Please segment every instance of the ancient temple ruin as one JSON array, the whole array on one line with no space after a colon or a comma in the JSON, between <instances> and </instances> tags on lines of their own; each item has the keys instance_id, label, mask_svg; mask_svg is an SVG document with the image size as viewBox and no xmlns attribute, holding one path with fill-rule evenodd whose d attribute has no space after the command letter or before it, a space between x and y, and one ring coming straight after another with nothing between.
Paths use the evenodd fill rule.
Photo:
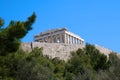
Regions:
<instances>
[{"instance_id":1,"label":"ancient temple ruin","mask_svg":"<svg viewBox=\"0 0 120 80\"><path fill-rule=\"evenodd\" d=\"M64 28L56 28L58 29L48 30L46 32L42 32L38 35L35 35L34 37L34 41L37 42L51 43L60 43L73 44L84 44L84 39L83 39L79 36L69 31L68 29Z\"/></svg>"}]
</instances>

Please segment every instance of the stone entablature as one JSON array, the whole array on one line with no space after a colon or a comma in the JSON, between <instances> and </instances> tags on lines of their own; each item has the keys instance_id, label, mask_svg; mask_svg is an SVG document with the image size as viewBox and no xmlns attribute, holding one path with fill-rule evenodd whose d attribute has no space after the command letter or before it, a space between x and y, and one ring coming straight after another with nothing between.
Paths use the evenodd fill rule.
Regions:
<instances>
[{"instance_id":1,"label":"stone entablature","mask_svg":"<svg viewBox=\"0 0 120 80\"><path fill-rule=\"evenodd\" d=\"M42 32L38 35L35 35L34 37L34 41L37 42L53 43L60 43L73 44L82 44L83 46L84 42L84 39L83 39L79 36L69 31L65 28L59 28L61 29L47 30L46 32Z\"/></svg>"}]
</instances>

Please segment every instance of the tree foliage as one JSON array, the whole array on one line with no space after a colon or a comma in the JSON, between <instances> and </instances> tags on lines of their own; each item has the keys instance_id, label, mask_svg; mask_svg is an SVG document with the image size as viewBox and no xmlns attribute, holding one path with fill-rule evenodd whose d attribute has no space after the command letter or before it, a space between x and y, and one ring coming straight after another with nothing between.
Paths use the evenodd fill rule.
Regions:
<instances>
[{"instance_id":1,"label":"tree foliage","mask_svg":"<svg viewBox=\"0 0 120 80\"><path fill-rule=\"evenodd\" d=\"M95 52L92 50L97 50L96 48L89 44L89 48L91 48L91 50L86 48L86 46L84 49L79 49L76 51L71 53L72 57L66 62L62 61L64 60L59 60L59 58L55 58L51 59L49 57L42 54L42 48L34 48L32 52L28 53L21 50L19 50L16 52L12 54L8 54L7 56L0 56L0 77L4 80L4 79L19 80L114 80L119 80L120 79L119 75L120 71L119 65L120 67L120 60L116 55L116 54L111 53L109 59L106 59L105 55L102 54L102 53L95 51L96 52L100 55L94 55L91 53L88 54L89 50ZM109 62L110 62L110 64L105 64ZM96 66L97 64L97 69L95 68ZM103 59L105 60L107 61L103 61ZM96 59L91 59L94 58ZM107 65L107 67L105 66ZM101 66L98 66L99 65Z\"/></svg>"},{"instance_id":2,"label":"tree foliage","mask_svg":"<svg viewBox=\"0 0 120 80\"><path fill-rule=\"evenodd\" d=\"M0 43L1 41L0 46L0 55L3 55L4 56L8 54L9 53L11 53L17 51L18 48L19 50L20 41L28 32L29 31L32 29L32 25L34 22L36 18L36 16L34 12L27 20L28 21L11 21L9 25L6 27L2 27L4 28L0 29ZM3 19L0 18L0 27L4 25L4 23Z\"/></svg>"},{"instance_id":3,"label":"tree foliage","mask_svg":"<svg viewBox=\"0 0 120 80\"><path fill-rule=\"evenodd\" d=\"M1 17L0 20L0 29L1 31L3 24L4 26L4 21Z\"/></svg>"},{"instance_id":4,"label":"tree foliage","mask_svg":"<svg viewBox=\"0 0 120 80\"><path fill-rule=\"evenodd\" d=\"M36 16L34 12L27 20L28 21L11 21L9 25L6 27L4 27L4 21L1 17L0 20L0 43L1 41L0 46L0 80L15 80L15 75L16 77L18 63L20 58L17 56L16 56L15 52L19 49L20 43L20 41L28 32L29 31L32 29L32 25L34 22L36 18Z\"/></svg>"},{"instance_id":5,"label":"tree foliage","mask_svg":"<svg viewBox=\"0 0 120 80\"><path fill-rule=\"evenodd\" d=\"M107 61L107 56L106 56L98 50L96 49L94 45L86 44L85 51L86 54L90 57L91 63L91 64L96 71L100 70L98 69L104 69L102 70L107 69L108 69L110 65L110 61L108 59Z\"/></svg>"}]
</instances>

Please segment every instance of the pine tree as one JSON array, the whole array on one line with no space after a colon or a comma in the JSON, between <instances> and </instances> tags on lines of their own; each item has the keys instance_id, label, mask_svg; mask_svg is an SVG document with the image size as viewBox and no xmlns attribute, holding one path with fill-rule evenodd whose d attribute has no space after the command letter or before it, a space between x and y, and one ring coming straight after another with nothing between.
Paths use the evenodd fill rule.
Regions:
<instances>
[{"instance_id":1,"label":"pine tree","mask_svg":"<svg viewBox=\"0 0 120 80\"><path fill-rule=\"evenodd\" d=\"M11 21L9 25L7 25L9 26L4 28L3 25L4 25L4 21L1 17L0 20L0 55L4 56L8 54L9 53L10 53L14 52L18 50L20 44L20 40L32 29L32 24L35 22L36 16L34 12L30 17L28 17L27 21Z\"/></svg>"}]
</instances>

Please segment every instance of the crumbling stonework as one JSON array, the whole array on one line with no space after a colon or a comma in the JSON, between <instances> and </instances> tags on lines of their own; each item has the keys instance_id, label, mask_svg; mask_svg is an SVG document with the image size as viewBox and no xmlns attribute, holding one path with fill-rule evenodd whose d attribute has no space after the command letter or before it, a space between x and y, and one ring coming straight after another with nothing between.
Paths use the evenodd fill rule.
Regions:
<instances>
[{"instance_id":1,"label":"crumbling stonework","mask_svg":"<svg viewBox=\"0 0 120 80\"><path fill-rule=\"evenodd\" d=\"M51 43L61 43L74 44L79 44L83 45L84 43L84 39L83 39L79 36L69 31L68 29L64 28L58 28L56 29L48 30L44 32L42 32L39 34L34 36L34 41L37 42Z\"/></svg>"},{"instance_id":2,"label":"crumbling stonework","mask_svg":"<svg viewBox=\"0 0 120 80\"><path fill-rule=\"evenodd\" d=\"M61 60L65 60L65 61L69 59L71 55L70 53L73 51L75 51L79 48L84 48L85 46L84 45L76 44L72 44L58 43L44 43L36 42L33 42L29 43L22 43L21 46L24 51L28 51L28 52L32 51L33 48L38 47L40 48L43 47L43 55L47 55L51 58L59 57ZM97 45L95 45L98 50L100 50L100 52L101 52L108 56L111 51L111 50L108 49Z\"/></svg>"}]
</instances>

